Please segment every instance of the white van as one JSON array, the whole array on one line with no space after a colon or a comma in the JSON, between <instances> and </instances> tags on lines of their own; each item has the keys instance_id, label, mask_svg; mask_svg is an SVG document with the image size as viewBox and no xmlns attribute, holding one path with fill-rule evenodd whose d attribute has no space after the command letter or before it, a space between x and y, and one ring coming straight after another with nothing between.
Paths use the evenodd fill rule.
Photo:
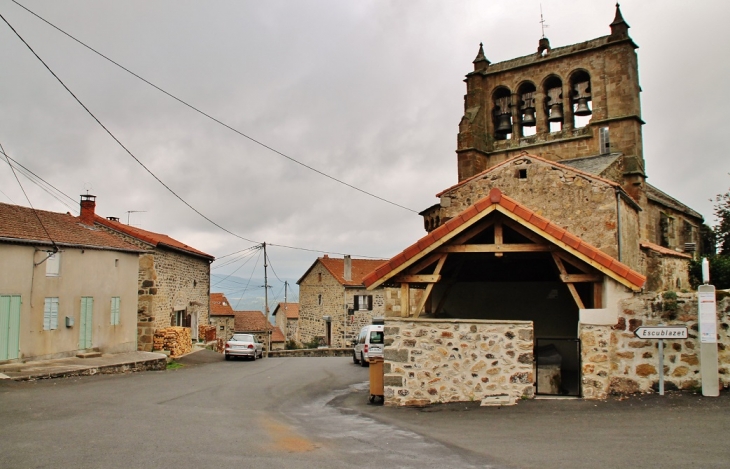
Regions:
<instances>
[{"instance_id":1,"label":"white van","mask_svg":"<svg viewBox=\"0 0 730 469\"><path fill-rule=\"evenodd\" d=\"M368 365L371 357L383 357L384 337L384 326L382 325L369 325L362 328L354 344L353 355L353 362L364 367Z\"/></svg>"}]
</instances>

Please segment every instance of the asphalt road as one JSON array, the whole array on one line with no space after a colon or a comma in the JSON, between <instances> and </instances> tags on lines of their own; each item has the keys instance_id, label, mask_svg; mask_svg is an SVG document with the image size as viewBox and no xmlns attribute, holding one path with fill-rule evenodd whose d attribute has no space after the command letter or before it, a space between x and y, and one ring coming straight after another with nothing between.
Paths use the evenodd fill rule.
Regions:
<instances>
[{"instance_id":1,"label":"asphalt road","mask_svg":"<svg viewBox=\"0 0 730 469\"><path fill-rule=\"evenodd\" d=\"M20 382L0 382L0 467L4 469L34 467L85 468L205 468L209 467L330 468L356 467L371 468L398 467L409 468L492 467L486 459L467 451L425 438L413 432L377 422L352 412L342 412L326 403L337 396L362 390L368 377L368 369L353 365L350 358L275 358L253 361L224 361L220 355L204 351L190 355L182 368L167 371Z\"/></svg>"},{"instance_id":2,"label":"asphalt road","mask_svg":"<svg viewBox=\"0 0 730 469\"><path fill-rule=\"evenodd\" d=\"M322 468L572 468L601 467L722 468L730 466L730 396L724 392L719 399L689 394L641 397L601 402L575 400L523 401L513 407L481 408L473 404L457 404L416 410L367 405L368 369L353 365L350 358L274 358L254 361L223 361L221 356L204 350L184 358L185 367L168 371L22 382L0 382L0 468L53 467L95 468L140 467L182 468L221 467Z\"/></svg>"}]
</instances>

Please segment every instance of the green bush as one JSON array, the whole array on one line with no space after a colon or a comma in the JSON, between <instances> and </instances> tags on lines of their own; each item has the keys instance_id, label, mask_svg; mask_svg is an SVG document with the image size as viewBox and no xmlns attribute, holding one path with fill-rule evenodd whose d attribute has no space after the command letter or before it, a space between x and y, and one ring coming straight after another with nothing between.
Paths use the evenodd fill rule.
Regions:
<instances>
[{"instance_id":1,"label":"green bush","mask_svg":"<svg viewBox=\"0 0 730 469\"><path fill-rule=\"evenodd\" d=\"M717 255L708 257L710 264L710 284L714 285L717 289L726 289L730 288L730 255ZM692 260L690 264L689 272L690 280L693 290L702 283L702 275L701 260L696 261Z\"/></svg>"}]
</instances>

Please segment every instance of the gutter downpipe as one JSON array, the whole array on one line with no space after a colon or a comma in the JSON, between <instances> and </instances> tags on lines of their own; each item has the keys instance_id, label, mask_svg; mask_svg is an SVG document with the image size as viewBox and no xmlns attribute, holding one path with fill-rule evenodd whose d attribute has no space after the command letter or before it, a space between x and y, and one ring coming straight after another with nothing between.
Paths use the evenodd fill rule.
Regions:
<instances>
[{"instance_id":1,"label":"gutter downpipe","mask_svg":"<svg viewBox=\"0 0 730 469\"><path fill-rule=\"evenodd\" d=\"M617 233L618 255L618 259L620 263L622 260L622 254L621 231L621 223L620 200L621 196L620 193L620 189L616 188L615 191L616 195L617 209Z\"/></svg>"}]
</instances>

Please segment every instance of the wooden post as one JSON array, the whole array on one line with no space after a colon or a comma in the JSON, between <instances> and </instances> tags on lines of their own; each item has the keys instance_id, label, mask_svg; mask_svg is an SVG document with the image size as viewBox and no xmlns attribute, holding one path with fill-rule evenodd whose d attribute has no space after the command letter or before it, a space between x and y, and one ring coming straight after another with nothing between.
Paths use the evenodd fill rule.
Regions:
<instances>
[{"instance_id":1,"label":"wooden post","mask_svg":"<svg viewBox=\"0 0 730 469\"><path fill-rule=\"evenodd\" d=\"M409 283L401 283L401 317L410 317L410 287Z\"/></svg>"}]
</instances>

